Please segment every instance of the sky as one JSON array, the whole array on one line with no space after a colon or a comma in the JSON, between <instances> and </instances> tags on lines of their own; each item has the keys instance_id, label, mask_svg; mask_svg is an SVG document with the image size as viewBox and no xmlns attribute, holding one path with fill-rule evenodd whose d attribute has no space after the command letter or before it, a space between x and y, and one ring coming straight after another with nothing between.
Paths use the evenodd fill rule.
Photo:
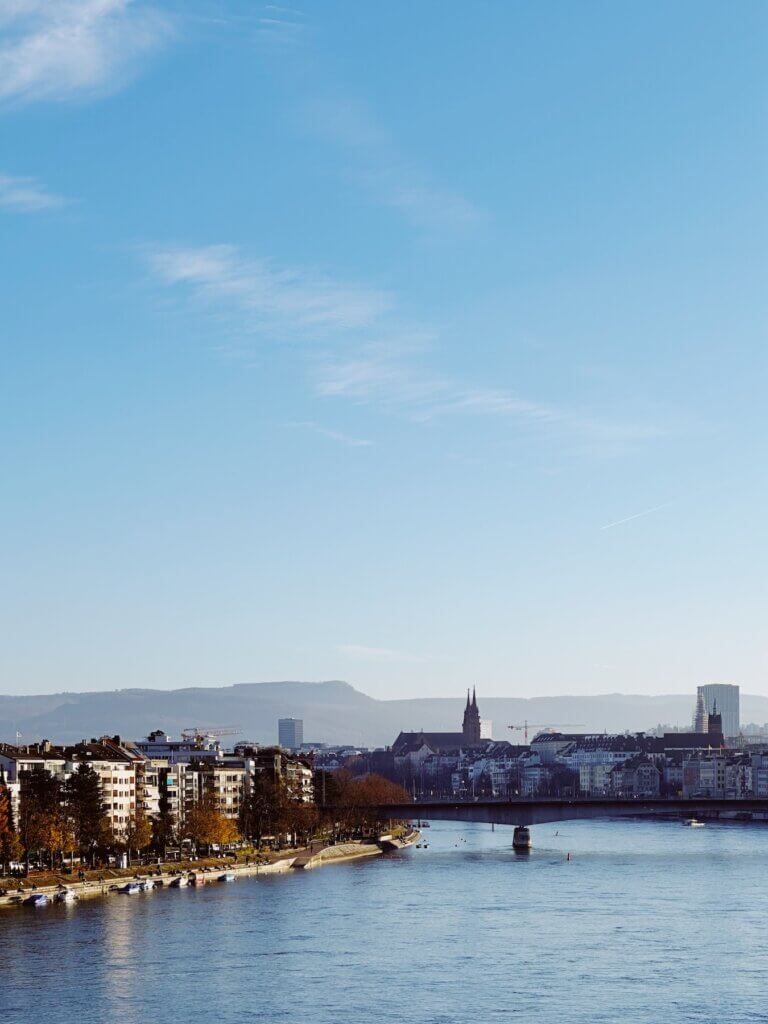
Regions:
<instances>
[{"instance_id":1,"label":"sky","mask_svg":"<svg viewBox=\"0 0 768 1024\"><path fill-rule=\"evenodd\" d=\"M0 692L17 694L139 686L172 687L283 679L344 679L375 697L456 695L472 684L485 696L685 692L704 682L738 682L747 692L768 694L767 432L768 8L764 3L433 0L388 3L98 0L6 0L0 17Z\"/></svg>"}]
</instances>

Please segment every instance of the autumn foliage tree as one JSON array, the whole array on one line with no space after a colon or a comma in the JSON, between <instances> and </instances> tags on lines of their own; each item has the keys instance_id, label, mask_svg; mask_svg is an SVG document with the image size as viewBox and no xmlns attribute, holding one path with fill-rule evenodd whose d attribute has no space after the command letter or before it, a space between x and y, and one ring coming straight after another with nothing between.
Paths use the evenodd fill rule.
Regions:
<instances>
[{"instance_id":1,"label":"autumn foliage tree","mask_svg":"<svg viewBox=\"0 0 768 1024\"><path fill-rule=\"evenodd\" d=\"M10 862L17 860L22 855L22 847L15 827L11 794L6 785L0 785L0 867L5 874L8 870Z\"/></svg>"},{"instance_id":2,"label":"autumn foliage tree","mask_svg":"<svg viewBox=\"0 0 768 1024\"><path fill-rule=\"evenodd\" d=\"M127 852L129 865L133 851L139 853L152 843L153 833L152 824L143 811L138 809L130 818L123 838L123 842Z\"/></svg>"},{"instance_id":3,"label":"autumn foliage tree","mask_svg":"<svg viewBox=\"0 0 768 1024\"><path fill-rule=\"evenodd\" d=\"M27 871L31 855L35 853L42 858L46 853L52 867L56 852L61 850L64 844L64 813L62 803L62 786L59 779L41 768L37 768L23 774L21 781L19 828L19 836L23 847Z\"/></svg>"},{"instance_id":4,"label":"autumn foliage tree","mask_svg":"<svg viewBox=\"0 0 768 1024\"><path fill-rule=\"evenodd\" d=\"M187 815L184 828L184 835L191 839L195 847L201 846L208 847L215 845L226 845L239 841L240 835L236 822L220 813L213 796L206 795Z\"/></svg>"},{"instance_id":5,"label":"autumn foliage tree","mask_svg":"<svg viewBox=\"0 0 768 1024\"><path fill-rule=\"evenodd\" d=\"M380 828L386 820L379 809L382 805L409 803L410 799L403 787L375 774L354 778L344 771L334 772L324 787L325 803L321 803L320 812L328 828L336 835L357 835ZM316 799L323 800L323 792L316 787Z\"/></svg>"}]
</instances>

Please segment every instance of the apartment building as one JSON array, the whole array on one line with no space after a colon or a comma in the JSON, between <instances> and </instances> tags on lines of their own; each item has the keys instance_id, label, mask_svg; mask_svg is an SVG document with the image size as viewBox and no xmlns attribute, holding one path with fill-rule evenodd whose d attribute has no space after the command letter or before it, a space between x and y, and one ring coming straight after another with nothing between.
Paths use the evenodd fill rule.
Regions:
<instances>
[{"instance_id":1,"label":"apartment building","mask_svg":"<svg viewBox=\"0 0 768 1024\"><path fill-rule=\"evenodd\" d=\"M137 809L137 790L135 762L133 756L115 742L106 740L92 740L59 749L64 758L66 776L77 770L81 764L87 764L96 772L100 782L105 811L113 833L117 838L124 834Z\"/></svg>"}]
</instances>

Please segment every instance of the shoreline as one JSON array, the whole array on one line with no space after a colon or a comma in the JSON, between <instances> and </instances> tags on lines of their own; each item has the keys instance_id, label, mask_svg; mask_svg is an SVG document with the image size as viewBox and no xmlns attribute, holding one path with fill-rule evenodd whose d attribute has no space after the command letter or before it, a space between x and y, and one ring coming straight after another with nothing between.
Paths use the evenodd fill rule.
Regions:
<instances>
[{"instance_id":1,"label":"shoreline","mask_svg":"<svg viewBox=\"0 0 768 1024\"><path fill-rule=\"evenodd\" d=\"M225 873L231 873L238 877L258 877L263 875L284 874L292 870L310 870L325 864L342 863L382 854L390 850L406 848L416 842L419 832L413 832L395 840L388 836L375 841L355 841L306 849L260 864L224 864L203 871L199 868L160 869L160 877L138 869L133 875L115 876L101 880L72 881L66 880L57 885L39 886L25 886L23 891L15 890L0 896L0 908L23 906L26 899L34 894L45 894L52 903L54 897L63 887L73 892L78 900L115 895L121 895L117 888L139 879L162 880L162 887L167 888L175 877L195 875L199 885L221 884L218 879Z\"/></svg>"}]
</instances>

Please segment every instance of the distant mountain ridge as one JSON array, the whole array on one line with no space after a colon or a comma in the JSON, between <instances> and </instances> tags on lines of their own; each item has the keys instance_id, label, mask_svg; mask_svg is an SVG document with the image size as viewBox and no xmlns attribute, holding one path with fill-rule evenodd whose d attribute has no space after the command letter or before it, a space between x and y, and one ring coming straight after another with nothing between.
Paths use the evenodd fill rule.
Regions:
<instances>
[{"instance_id":1,"label":"distant mountain ridge","mask_svg":"<svg viewBox=\"0 0 768 1024\"><path fill-rule=\"evenodd\" d=\"M263 743L276 742L278 717L302 717L306 741L374 746L390 745L400 730L452 731L460 729L465 697L380 700L371 697L340 680L318 682L287 681L237 684L223 687L194 687L171 690L136 689L23 696L0 696L0 740L12 742L18 730L24 743L44 738L57 742L72 742L109 733L132 739L143 737L151 730L159 727L177 736L185 727L234 727L239 737ZM521 740L522 732L507 732L507 724L521 725L527 719L533 732L539 726L567 724L571 732L647 730L660 723L686 727L690 724L695 694L652 696L614 694L520 698L485 698L480 687L478 701L482 718L493 720L494 737ZM742 694L742 722L768 722L768 697Z\"/></svg>"}]
</instances>

